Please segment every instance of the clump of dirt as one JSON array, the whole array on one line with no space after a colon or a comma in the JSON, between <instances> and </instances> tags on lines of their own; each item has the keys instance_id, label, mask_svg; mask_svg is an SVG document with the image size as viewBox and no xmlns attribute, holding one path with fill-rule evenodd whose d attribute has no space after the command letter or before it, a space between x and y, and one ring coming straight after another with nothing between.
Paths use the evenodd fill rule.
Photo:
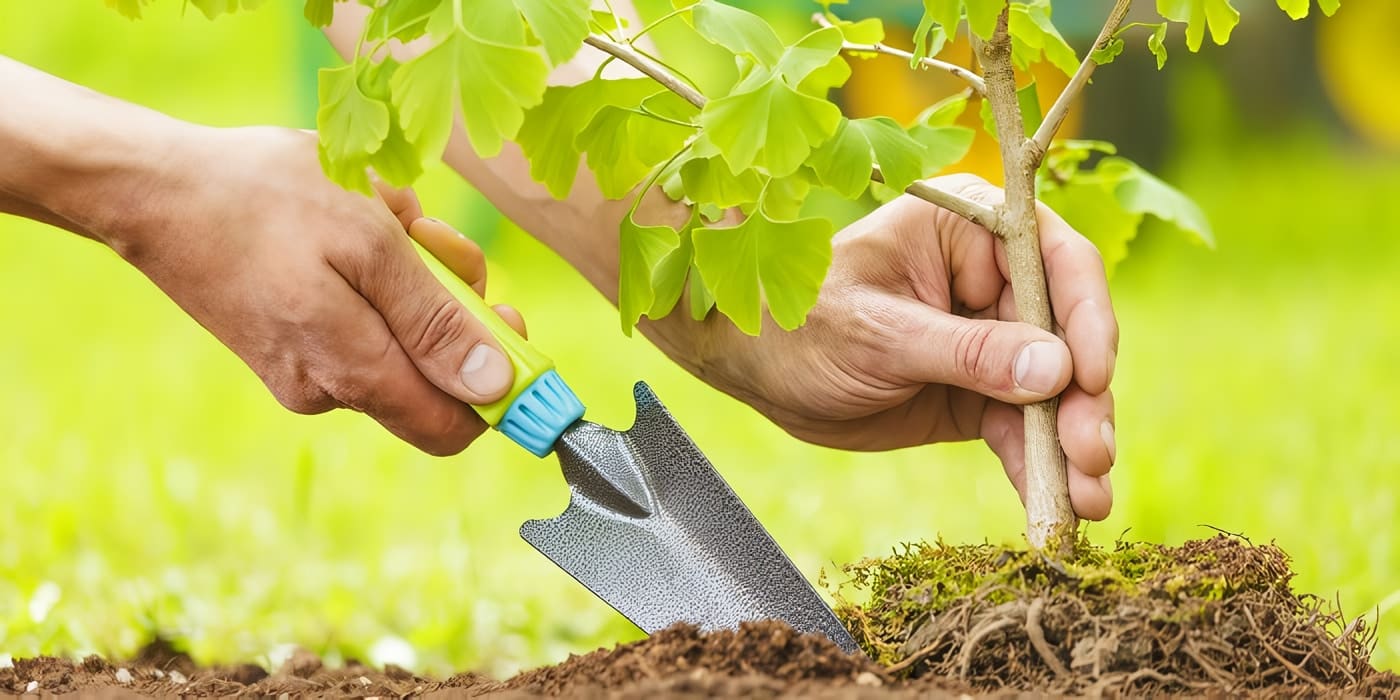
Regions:
<instances>
[{"instance_id":1,"label":"clump of dirt","mask_svg":"<svg viewBox=\"0 0 1400 700\"><path fill-rule=\"evenodd\" d=\"M677 625L639 642L573 657L560 664L525 672L506 682L502 688L538 694L631 697L653 697L659 694L703 696L755 695L772 696L781 694L810 695L839 687L880 688L891 680L882 668L863 656L849 655L823 636L801 634L779 621L743 623L738 630L722 630L706 634L689 625Z\"/></svg>"},{"instance_id":2,"label":"clump of dirt","mask_svg":"<svg viewBox=\"0 0 1400 700\"><path fill-rule=\"evenodd\" d=\"M1348 620L1338 606L1316 596L1293 593L1288 556L1275 545L1254 545L1238 537L1222 535L1177 546L1120 542L1110 550L1081 543L1070 562L1057 562L1039 553L988 546L907 545L889 557L866 560L843 568L850 579L839 588L837 612L869 654L891 673L904 678L934 677L962 681L982 691L1015 690L1068 694L1232 693L1400 695L1400 677L1375 670L1369 659L1375 644L1375 630L1360 617Z\"/></svg>"}]
</instances>

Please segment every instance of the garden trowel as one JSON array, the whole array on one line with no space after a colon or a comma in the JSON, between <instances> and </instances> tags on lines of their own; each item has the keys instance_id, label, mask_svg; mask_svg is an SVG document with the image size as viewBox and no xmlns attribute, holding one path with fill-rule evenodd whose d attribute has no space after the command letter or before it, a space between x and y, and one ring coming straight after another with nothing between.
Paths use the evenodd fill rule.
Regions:
<instances>
[{"instance_id":1,"label":"garden trowel","mask_svg":"<svg viewBox=\"0 0 1400 700\"><path fill-rule=\"evenodd\" d=\"M461 295L468 309L489 328L514 365L515 381L509 393L498 402L474 408L487 422L538 457L556 452L572 495L567 509L554 519L526 521L520 531L524 539L648 634L683 621L707 630L736 627L745 620L778 619L803 632L824 634L849 653L858 650L852 637L804 577L644 383L635 384L636 421L623 433L583 420L584 406L556 372L550 360L517 334L472 291Z\"/></svg>"}]
</instances>

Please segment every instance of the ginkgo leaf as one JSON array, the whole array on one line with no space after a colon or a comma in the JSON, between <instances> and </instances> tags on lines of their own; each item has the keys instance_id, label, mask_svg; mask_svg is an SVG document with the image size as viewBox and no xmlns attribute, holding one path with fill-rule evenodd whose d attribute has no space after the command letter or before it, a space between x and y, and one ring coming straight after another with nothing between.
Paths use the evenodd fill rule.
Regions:
<instances>
[{"instance_id":1,"label":"ginkgo leaf","mask_svg":"<svg viewBox=\"0 0 1400 700\"><path fill-rule=\"evenodd\" d=\"M984 39L990 38L994 32L1000 14L1007 4L1003 0L923 0L925 16L943 28L949 36L956 34L957 27L965 13L971 32Z\"/></svg>"},{"instance_id":2,"label":"ginkgo leaf","mask_svg":"<svg viewBox=\"0 0 1400 700\"><path fill-rule=\"evenodd\" d=\"M1170 225L1190 238L1213 247L1213 236L1207 219L1198 206L1186 196L1127 159L1110 156L1103 158L1093 170L1057 171L1055 178L1041 176L1038 181L1040 199L1063 216L1069 224L1092 241L1099 249L1109 270L1127 255L1127 245L1134 238L1145 215L1150 215ZM1111 150L1111 146L1097 142L1076 142L1077 146L1056 145L1065 151L1063 157L1074 160L1086 152Z\"/></svg>"},{"instance_id":3,"label":"ginkgo leaf","mask_svg":"<svg viewBox=\"0 0 1400 700\"><path fill-rule=\"evenodd\" d=\"M966 93L952 95L928 107L915 118L915 123L933 127L950 126L955 124L957 119L965 112L969 102L970 93Z\"/></svg>"},{"instance_id":4,"label":"ginkgo leaf","mask_svg":"<svg viewBox=\"0 0 1400 700\"><path fill-rule=\"evenodd\" d=\"M1183 193L1129 160L1117 156L1104 158L1096 169L1103 177L1116 180L1118 184L1114 192L1122 204L1129 211L1152 215L1172 225L1188 237L1210 247L1215 245L1213 233L1207 217L1197 204Z\"/></svg>"},{"instance_id":5,"label":"ginkgo leaf","mask_svg":"<svg viewBox=\"0 0 1400 700\"><path fill-rule=\"evenodd\" d=\"M396 0L375 6L366 20L365 30L367 40L378 40L392 38L404 42L410 41L423 35L427 30L429 18L444 4L444 0ZM326 2L335 0L308 0L308 7L311 2Z\"/></svg>"},{"instance_id":6,"label":"ginkgo leaf","mask_svg":"<svg viewBox=\"0 0 1400 700\"><path fill-rule=\"evenodd\" d=\"M334 180L349 188L369 194L372 190L365 171L370 153L377 151L389 133L390 121L389 109L384 103L366 96L360 88L356 68L368 62L362 58L360 63L334 68L321 69L318 73L318 93L320 106L317 113L318 151L327 172Z\"/></svg>"},{"instance_id":7,"label":"ginkgo leaf","mask_svg":"<svg viewBox=\"0 0 1400 700\"><path fill-rule=\"evenodd\" d=\"M1157 70L1162 70L1168 58L1165 42L1168 30L1168 24L1164 22L1157 25L1152 34L1149 35L1147 44L1150 52L1155 56L1156 60Z\"/></svg>"},{"instance_id":8,"label":"ginkgo leaf","mask_svg":"<svg viewBox=\"0 0 1400 700\"><path fill-rule=\"evenodd\" d=\"M849 199L859 196L869 184L874 158L869 143L859 131L851 127L849 119L842 118L834 135L811 153L807 162L812 168L822 184Z\"/></svg>"},{"instance_id":9,"label":"ginkgo leaf","mask_svg":"<svg viewBox=\"0 0 1400 700\"><path fill-rule=\"evenodd\" d=\"M798 85L815 71L828 65L839 53L843 42L841 33L833 27L825 27L807 34L794 44L785 49L777 64L777 69L789 85Z\"/></svg>"},{"instance_id":10,"label":"ginkgo leaf","mask_svg":"<svg viewBox=\"0 0 1400 700\"><path fill-rule=\"evenodd\" d=\"M914 47L910 59L911 67L919 67L922 59L935 56L942 51L948 40L948 33L945 27L937 23L932 14L926 12L916 27L913 36Z\"/></svg>"},{"instance_id":11,"label":"ginkgo leaf","mask_svg":"<svg viewBox=\"0 0 1400 700\"><path fill-rule=\"evenodd\" d=\"M1239 22L1240 14L1232 5L1230 0L1157 0L1157 11L1163 18L1173 21L1186 23L1186 43L1189 50L1195 52L1200 49L1208 26L1213 41L1219 46L1227 43L1233 30Z\"/></svg>"},{"instance_id":12,"label":"ginkgo leaf","mask_svg":"<svg viewBox=\"0 0 1400 700\"><path fill-rule=\"evenodd\" d=\"M827 220L814 218L780 222L771 218L761 204L744 222L736 226L699 228L692 232L696 263L706 287L713 295L717 307L745 333L756 336L761 329L763 304L780 327L790 330L800 325L816 301L831 258L831 224Z\"/></svg>"},{"instance_id":13,"label":"ginkgo leaf","mask_svg":"<svg viewBox=\"0 0 1400 700\"><path fill-rule=\"evenodd\" d=\"M876 117L850 120L849 127L868 143L882 172L885 184L894 189L902 190L923 175L923 164L927 157L925 145L910 136L897 122L887 117Z\"/></svg>"},{"instance_id":14,"label":"ginkgo leaf","mask_svg":"<svg viewBox=\"0 0 1400 700\"><path fill-rule=\"evenodd\" d=\"M689 159L679 168L685 194L695 201L705 202L723 208L732 207L757 201L764 184L764 178L754 169L745 169L735 175L721 156Z\"/></svg>"},{"instance_id":15,"label":"ginkgo leaf","mask_svg":"<svg viewBox=\"0 0 1400 700\"><path fill-rule=\"evenodd\" d=\"M652 319L659 319L668 315L674 308L683 294L694 260L694 250L691 234L694 228L702 225L697 208L692 208L691 218L679 232L679 245L657 263L652 272L653 302L645 314Z\"/></svg>"},{"instance_id":16,"label":"ginkgo leaf","mask_svg":"<svg viewBox=\"0 0 1400 700\"><path fill-rule=\"evenodd\" d=\"M463 120L474 150L484 158L498 154L504 141L514 137L523 122L525 110L542 102L549 69L543 57L534 49L488 41L458 29L432 48L402 66L391 80L393 103L399 111L407 138L426 158L440 157L450 131L456 103L461 102Z\"/></svg>"},{"instance_id":17,"label":"ginkgo leaf","mask_svg":"<svg viewBox=\"0 0 1400 700\"><path fill-rule=\"evenodd\" d=\"M1043 53L1046 60L1069 76L1078 69L1079 61L1074 51L1052 23L1050 4L1044 0L1036 0L1029 3L1012 3L1009 10L1008 29L1012 39L1013 59L1018 66L1024 69L1039 61Z\"/></svg>"},{"instance_id":18,"label":"ginkgo leaf","mask_svg":"<svg viewBox=\"0 0 1400 700\"><path fill-rule=\"evenodd\" d=\"M324 27L330 24L333 18L335 0L305 0L303 11L303 15L312 26L319 27Z\"/></svg>"},{"instance_id":19,"label":"ginkgo leaf","mask_svg":"<svg viewBox=\"0 0 1400 700\"><path fill-rule=\"evenodd\" d=\"M692 6L692 18L695 29L703 38L736 54L747 56L762 66L771 67L777 64L784 51L784 44L765 20L751 13L715 0L704 0Z\"/></svg>"},{"instance_id":20,"label":"ginkgo leaf","mask_svg":"<svg viewBox=\"0 0 1400 700\"><path fill-rule=\"evenodd\" d=\"M715 300L713 295L706 286L697 266L692 262L688 277L688 304L690 317L696 321L704 321L715 306Z\"/></svg>"},{"instance_id":21,"label":"ginkgo leaf","mask_svg":"<svg viewBox=\"0 0 1400 700\"><path fill-rule=\"evenodd\" d=\"M191 5L195 6L209 19L213 19L224 13L231 14L243 10L252 10L263 4L266 0L185 0Z\"/></svg>"},{"instance_id":22,"label":"ginkgo leaf","mask_svg":"<svg viewBox=\"0 0 1400 700\"><path fill-rule=\"evenodd\" d=\"M589 22L591 17L590 0L511 0L524 17L534 35L538 38L551 62L557 65L567 61L579 50L589 30Z\"/></svg>"},{"instance_id":23,"label":"ginkgo leaf","mask_svg":"<svg viewBox=\"0 0 1400 700\"><path fill-rule=\"evenodd\" d=\"M1115 184L1091 173L1073 178L1063 185L1042 189L1037 197L1061 216L1068 224L1087 238L1099 249L1107 274L1112 275L1114 268L1128 255L1128 244L1137 234L1143 215L1125 209L1114 194Z\"/></svg>"},{"instance_id":24,"label":"ginkgo leaf","mask_svg":"<svg viewBox=\"0 0 1400 700\"><path fill-rule=\"evenodd\" d=\"M976 135L973 129L960 126L930 126L923 124L917 124L908 131L911 137L924 146L923 159L921 165L921 177L929 177L962 160L970 150Z\"/></svg>"},{"instance_id":25,"label":"ginkgo leaf","mask_svg":"<svg viewBox=\"0 0 1400 700\"><path fill-rule=\"evenodd\" d=\"M421 158L402 130L398 113L388 109L389 127L381 145L369 155L368 164L379 177L395 187L405 187L410 185L424 172ZM359 84L361 91L367 96L387 106L390 100L390 85L391 77L400 64L390 56L377 63L371 63L360 77Z\"/></svg>"},{"instance_id":26,"label":"ginkgo leaf","mask_svg":"<svg viewBox=\"0 0 1400 700\"><path fill-rule=\"evenodd\" d=\"M657 164L675 154L694 131L690 128L660 120L635 107L606 106L599 110L576 140L577 147L586 154L589 166L602 193L608 198L620 198L637 186Z\"/></svg>"},{"instance_id":27,"label":"ginkgo leaf","mask_svg":"<svg viewBox=\"0 0 1400 700\"><path fill-rule=\"evenodd\" d=\"M1288 14L1290 18L1296 20L1306 18L1310 12L1311 0L1277 0L1278 6ZM1336 12L1340 5L1341 0L1318 0L1319 7L1326 16L1331 16Z\"/></svg>"},{"instance_id":28,"label":"ginkgo leaf","mask_svg":"<svg viewBox=\"0 0 1400 700\"><path fill-rule=\"evenodd\" d=\"M652 281L653 272L665 257L680 246L680 234L675 228L661 225L647 226L638 224L630 211L621 223L619 241L619 282L618 305L623 331L629 336L642 315L652 307L655 297Z\"/></svg>"},{"instance_id":29,"label":"ginkgo leaf","mask_svg":"<svg viewBox=\"0 0 1400 700\"><path fill-rule=\"evenodd\" d=\"M784 81L778 72L772 71L756 87L708 102L698 117L710 139L720 149L726 160L736 171L761 166L773 177L782 177L795 171L807 157L811 150L833 134L841 118L840 111L830 102L800 93Z\"/></svg>"},{"instance_id":30,"label":"ginkgo leaf","mask_svg":"<svg viewBox=\"0 0 1400 700\"><path fill-rule=\"evenodd\" d=\"M855 21L844 20L828 12L825 17L834 27L840 31L845 41L856 44L873 44L882 42L885 37L884 24L879 18L868 18Z\"/></svg>"},{"instance_id":31,"label":"ginkgo leaf","mask_svg":"<svg viewBox=\"0 0 1400 700\"><path fill-rule=\"evenodd\" d=\"M105 4L110 8L114 9L121 15L130 19L140 19L142 15L142 6L151 0L105 0Z\"/></svg>"},{"instance_id":32,"label":"ginkgo leaf","mask_svg":"<svg viewBox=\"0 0 1400 700\"><path fill-rule=\"evenodd\" d=\"M516 139L530 163L530 173L534 179L546 185L553 196L561 199L567 196L577 173L582 149L575 143L578 137L601 109L610 106L636 106L646 97L656 92L656 83L647 78L616 80L597 79L570 86L555 86L547 89L541 103L527 112Z\"/></svg>"},{"instance_id":33,"label":"ginkgo leaf","mask_svg":"<svg viewBox=\"0 0 1400 700\"><path fill-rule=\"evenodd\" d=\"M1101 46L1097 47L1092 50L1090 55L1093 61L1099 65L1104 65L1113 62L1124 50L1126 46L1124 39L1116 37L1111 37L1108 41Z\"/></svg>"}]
</instances>

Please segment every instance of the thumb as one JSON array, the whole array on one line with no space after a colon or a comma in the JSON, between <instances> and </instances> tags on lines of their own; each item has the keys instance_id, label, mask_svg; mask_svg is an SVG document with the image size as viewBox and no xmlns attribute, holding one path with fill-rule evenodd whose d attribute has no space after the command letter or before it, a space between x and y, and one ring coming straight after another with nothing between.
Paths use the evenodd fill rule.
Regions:
<instances>
[{"instance_id":1,"label":"thumb","mask_svg":"<svg viewBox=\"0 0 1400 700\"><path fill-rule=\"evenodd\" d=\"M379 313L392 334L423 376L445 392L469 404L479 405L498 400L507 393L514 379L514 367L487 327L472 315L462 303L440 283L419 257L408 237L399 233L390 244L377 251L374 259L348 266L354 275L342 274Z\"/></svg>"},{"instance_id":2,"label":"thumb","mask_svg":"<svg viewBox=\"0 0 1400 700\"><path fill-rule=\"evenodd\" d=\"M905 378L923 383L955 385L1007 403L1023 404L1032 403L1058 395L1069 383L1072 372L1071 355L1065 343L1053 334L1026 323L972 319L941 312L925 310L921 314L926 319L919 332L906 335L907 346L898 353L897 368Z\"/></svg>"}]
</instances>

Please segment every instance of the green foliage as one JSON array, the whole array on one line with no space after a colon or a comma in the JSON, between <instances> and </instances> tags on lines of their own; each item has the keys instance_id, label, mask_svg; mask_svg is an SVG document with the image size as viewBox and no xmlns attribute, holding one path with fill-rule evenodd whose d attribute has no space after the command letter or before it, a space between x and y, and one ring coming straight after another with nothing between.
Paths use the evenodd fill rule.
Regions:
<instances>
[{"instance_id":1,"label":"green foliage","mask_svg":"<svg viewBox=\"0 0 1400 700\"><path fill-rule=\"evenodd\" d=\"M1277 0L1278 6L1282 9L1293 19L1301 19L1308 16L1312 2L1308 0ZM1330 16L1336 12L1340 5L1340 0L1317 0L1318 6L1325 15Z\"/></svg>"},{"instance_id":2,"label":"green foliage","mask_svg":"<svg viewBox=\"0 0 1400 700\"><path fill-rule=\"evenodd\" d=\"M606 79L600 74L577 85L546 87L549 70L576 54L592 30L629 51L636 36L610 11L593 10L588 0L360 0L372 9L355 59L347 66L322 71L317 119L322 165L332 180L369 193L368 168L393 185L409 185L440 157L458 117L478 155L494 156L508 140L518 142L530 165L530 174L558 198L569 196L583 158L602 194L610 198L640 197L648 181L691 206L690 222L679 229L623 223L619 235L623 274L619 294L623 327L629 330L643 315L658 319L689 294L691 315L707 314L712 302L746 332L758 332L765 311L787 329L801 322L815 298L830 252L815 239L825 229L801 218L803 203L815 188L846 198L884 199L962 159L974 133L952 122L968 105L964 95L934 105L909 126L881 116L848 119L827 96L852 75L842 45L882 42L884 28L877 19L847 20L831 12L832 1L819 3L830 26L816 29L789 43L762 17L718 0L676 0L673 16L689 22L697 36L731 54L738 70L731 83L689 102L650 78ZM1063 147L1041 173L1041 196L1099 244L1110 267L1122 258L1145 217L1157 217L1201 241L1211 237L1203 216L1184 196L1125 159L1110 156L1082 169L1089 153ZM1005 10L1013 61L1022 70L1044 60L1069 75L1078 70L1079 58L1052 22L1052 0L923 0L923 14L914 34L913 63L936 54L961 30L989 39ZM1184 23L1187 48L1197 51L1208 30L1215 43L1225 43L1240 17L1229 0L1157 0L1157 10L1166 20ZM1095 63L1109 63L1127 48L1122 34L1137 26L1150 30L1146 44L1162 68L1168 24L1128 24L1090 54ZM1027 136L1042 124L1036 84L1033 80L1017 91ZM209 16L254 7L262 0L187 0ZM383 51L386 43L425 40L426 50L401 65ZM327 25L339 0L306 0L303 13L314 26ZM105 0L124 14L137 17L145 0ZM1310 0L1277 0L1293 18L1308 14ZM719 227L728 209L751 217L736 226ZM979 104L985 128L997 136L986 99ZM1323 11L1331 15L1340 0L1318 0ZM883 184L869 185L877 167Z\"/></svg>"},{"instance_id":3,"label":"green foliage","mask_svg":"<svg viewBox=\"0 0 1400 700\"><path fill-rule=\"evenodd\" d=\"M1009 10L1008 30L1012 38L1013 58L1018 68L1027 69L1032 64L1040 61L1042 57L1067 75L1073 75L1080 63L1074 51L1051 22L1051 8L1049 0L1036 0L1029 3L1012 3Z\"/></svg>"},{"instance_id":4,"label":"green foliage","mask_svg":"<svg viewBox=\"0 0 1400 700\"><path fill-rule=\"evenodd\" d=\"M1240 20L1240 14L1232 5L1230 0L1157 0L1157 11L1164 18L1173 21L1186 23L1186 41L1188 49L1193 52L1198 51L1201 46L1208 26L1213 41L1219 46L1227 43L1233 30Z\"/></svg>"},{"instance_id":5,"label":"green foliage","mask_svg":"<svg viewBox=\"0 0 1400 700\"><path fill-rule=\"evenodd\" d=\"M1196 204L1183 194L1125 158L1119 157L1111 144L1093 141L1064 141L1055 144L1038 179L1038 197L1099 247L1109 273L1127 256L1129 243L1137 234L1146 215L1151 215L1192 240L1210 246L1214 245L1213 234L1204 214ZM1096 153L1104 155L1092 169L1082 166Z\"/></svg>"},{"instance_id":6,"label":"green foliage","mask_svg":"<svg viewBox=\"0 0 1400 700\"><path fill-rule=\"evenodd\" d=\"M696 262L718 308L747 333L756 334L760 331L764 299L771 315L782 328L790 330L800 325L815 301L831 257L831 223L824 219L814 218L783 222L772 218L760 198L760 204L741 224L729 227L707 227L692 231Z\"/></svg>"}]
</instances>

